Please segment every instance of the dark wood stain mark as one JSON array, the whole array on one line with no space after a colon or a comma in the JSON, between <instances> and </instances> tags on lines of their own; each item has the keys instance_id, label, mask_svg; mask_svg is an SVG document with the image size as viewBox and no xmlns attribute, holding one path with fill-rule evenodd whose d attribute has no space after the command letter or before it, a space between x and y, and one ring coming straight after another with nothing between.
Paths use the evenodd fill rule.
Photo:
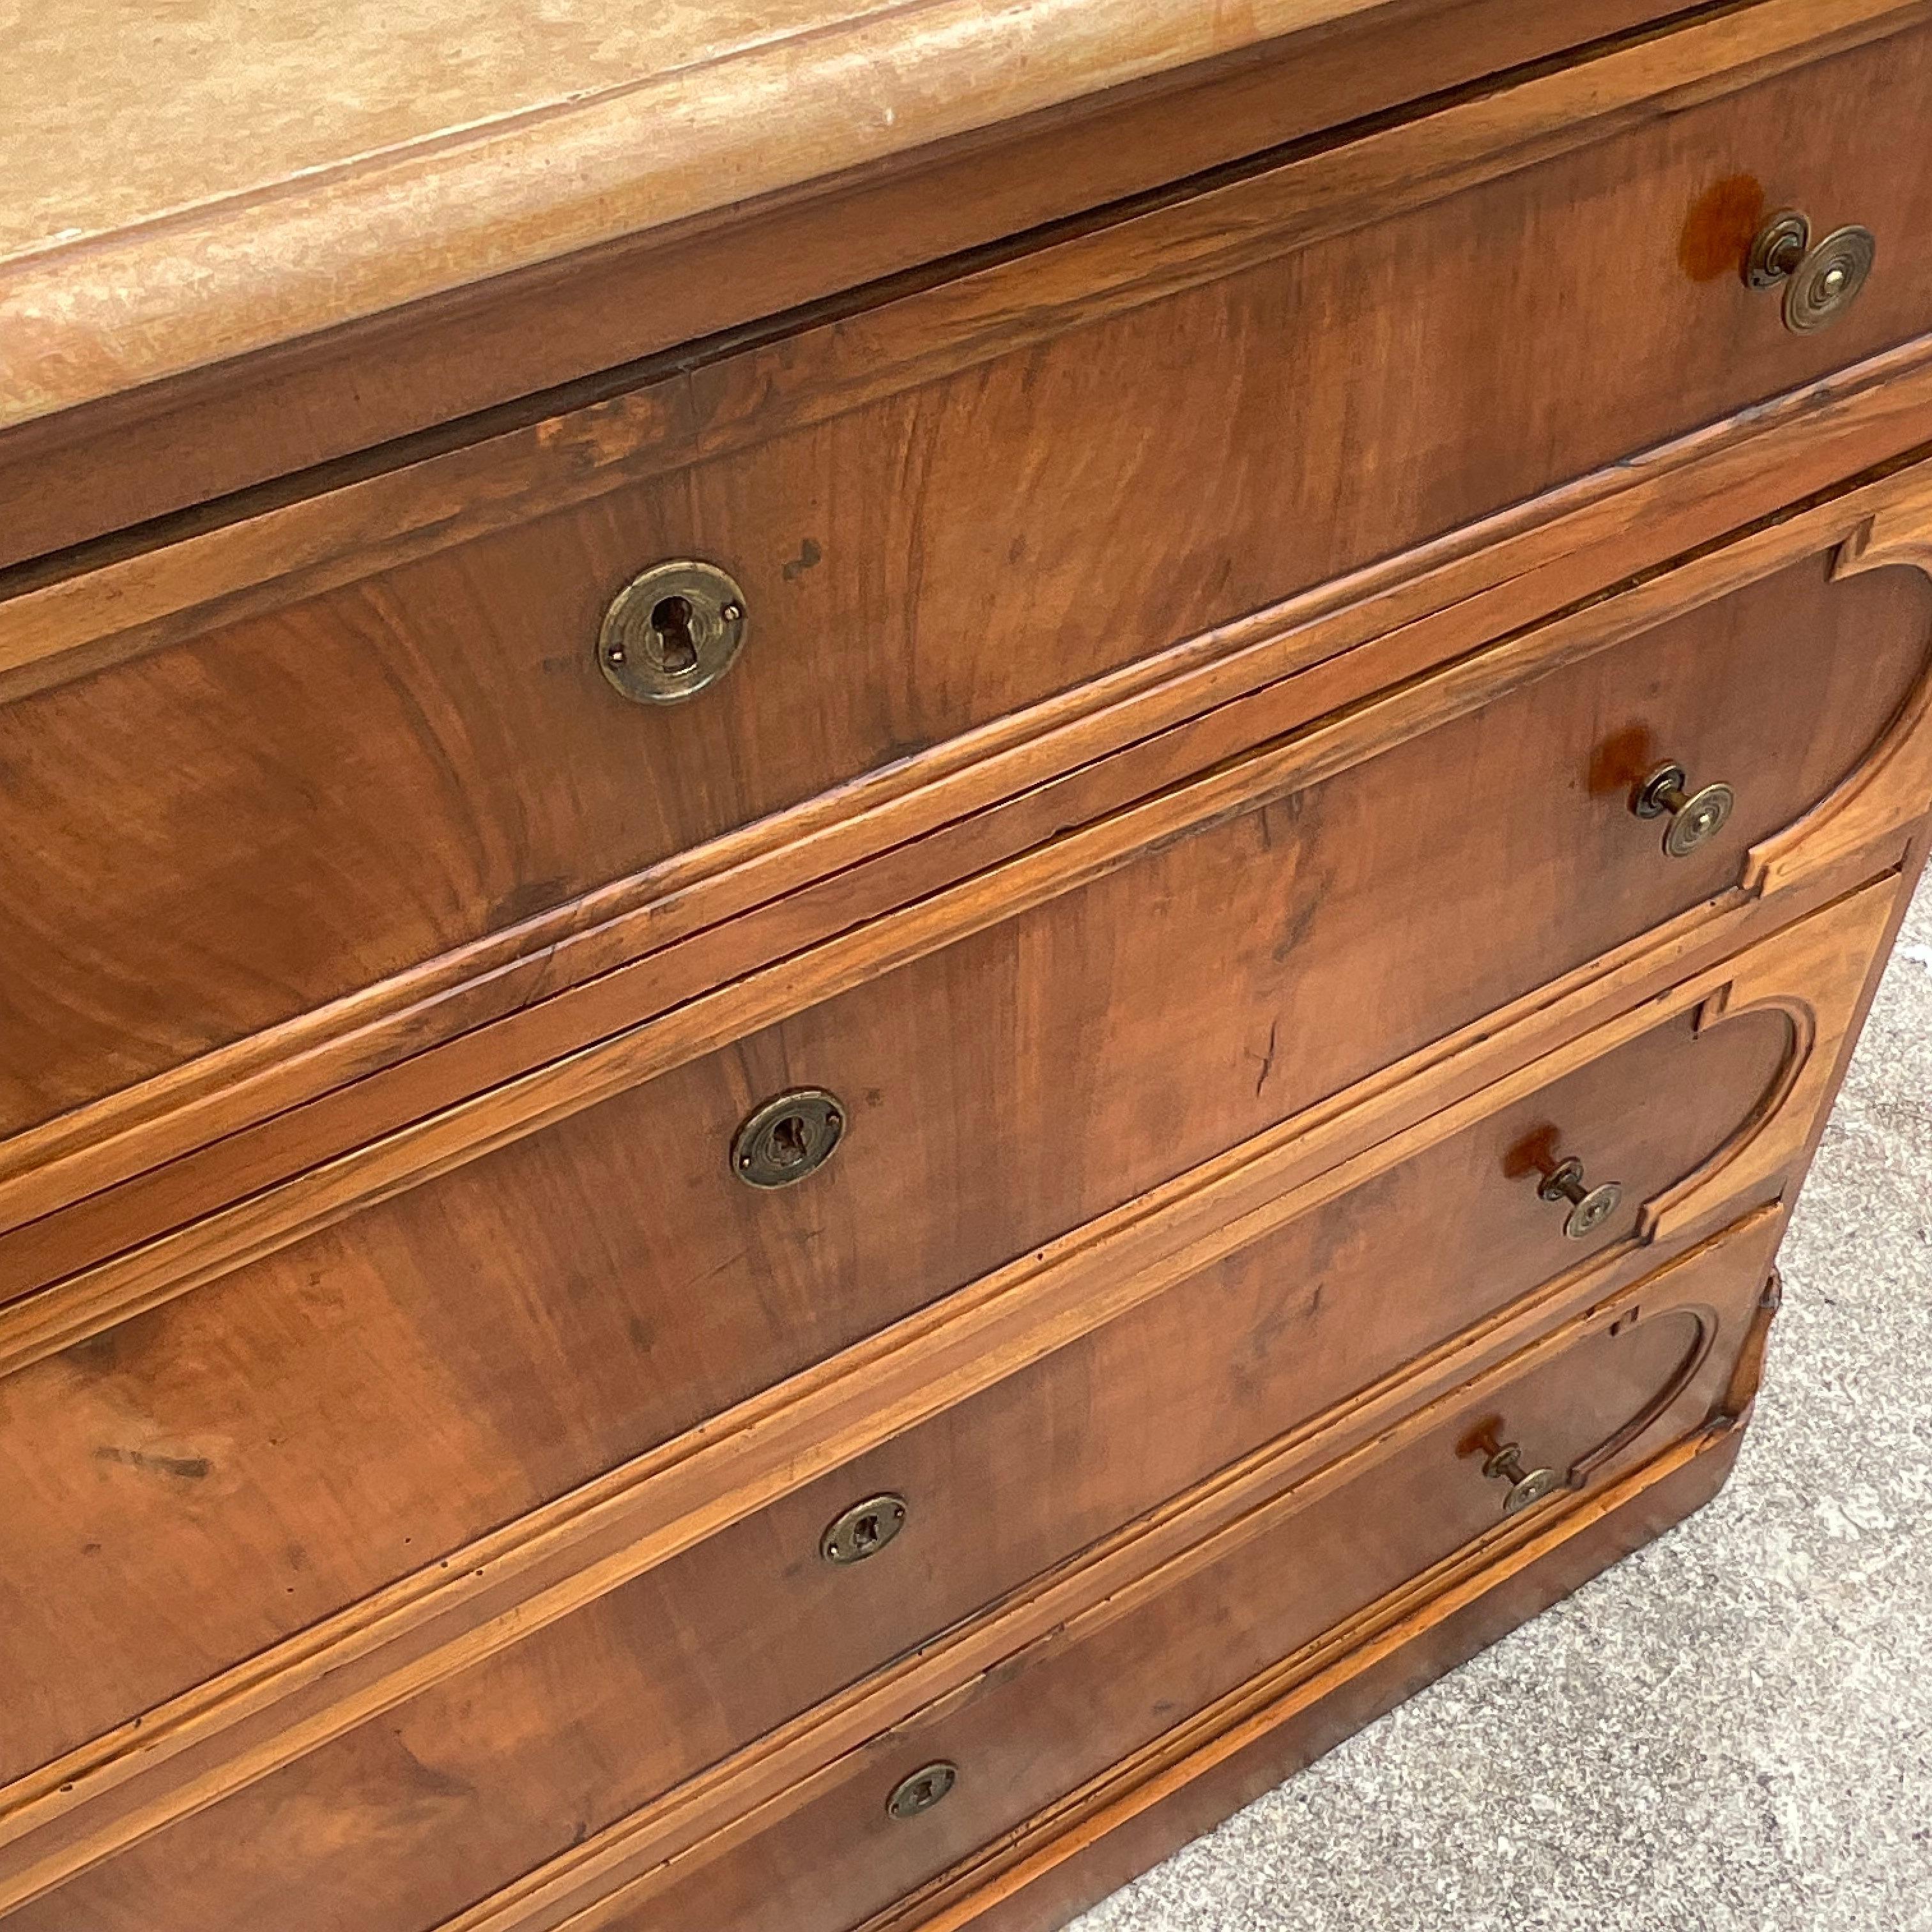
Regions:
<instances>
[{"instance_id":1,"label":"dark wood stain mark","mask_svg":"<svg viewBox=\"0 0 1932 1932\"><path fill-rule=\"evenodd\" d=\"M1738 174L1717 182L1692 205L1679 238L1678 260L1686 274L1694 283L1717 280L1727 274L1741 274L1749 247L1766 212L1762 185L1754 177Z\"/></svg>"},{"instance_id":2,"label":"dark wood stain mark","mask_svg":"<svg viewBox=\"0 0 1932 1932\"><path fill-rule=\"evenodd\" d=\"M793 581L821 561L824 552L819 544L808 536L802 538L798 556L782 566L782 575L786 581Z\"/></svg>"},{"instance_id":3,"label":"dark wood stain mark","mask_svg":"<svg viewBox=\"0 0 1932 1932\"><path fill-rule=\"evenodd\" d=\"M95 1458L149 1472L165 1474L190 1480L202 1480L211 1474L213 1466L208 1458L171 1456L112 1446L103 1446L94 1450Z\"/></svg>"},{"instance_id":4,"label":"dark wood stain mark","mask_svg":"<svg viewBox=\"0 0 1932 1932\"><path fill-rule=\"evenodd\" d=\"M1592 753L1589 776L1589 791L1592 796L1604 796L1634 790L1664 762L1647 726L1632 725L1617 732L1599 743Z\"/></svg>"},{"instance_id":5,"label":"dark wood stain mark","mask_svg":"<svg viewBox=\"0 0 1932 1932\"><path fill-rule=\"evenodd\" d=\"M1521 1179L1534 1174L1546 1175L1558 1165L1559 1130L1553 1124L1543 1124L1529 1131L1504 1154L1502 1171L1508 1179Z\"/></svg>"}]
</instances>

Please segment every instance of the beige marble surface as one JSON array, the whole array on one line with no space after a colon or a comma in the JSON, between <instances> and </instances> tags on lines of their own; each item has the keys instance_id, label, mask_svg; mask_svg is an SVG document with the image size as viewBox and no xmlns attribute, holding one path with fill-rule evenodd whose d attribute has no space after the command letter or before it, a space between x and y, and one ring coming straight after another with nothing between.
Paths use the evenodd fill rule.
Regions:
<instances>
[{"instance_id":1,"label":"beige marble surface","mask_svg":"<svg viewBox=\"0 0 1932 1932\"><path fill-rule=\"evenodd\" d=\"M277 182L586 98L894 8L897 0L540 0L519 6L491 0L7 0L0 7L0 260L272 187Z\"/></svg>"},{"instance_id":2,"label":"beige marble surface","mask_svg":"<svg viewBox=\"0 0 1932 1932\"><path fill-rule=\"evenodd\" d=\"M0 0L0 428L620 236L634 233L1387 2L1384 0Z\"/></svg>"}]
</instances>

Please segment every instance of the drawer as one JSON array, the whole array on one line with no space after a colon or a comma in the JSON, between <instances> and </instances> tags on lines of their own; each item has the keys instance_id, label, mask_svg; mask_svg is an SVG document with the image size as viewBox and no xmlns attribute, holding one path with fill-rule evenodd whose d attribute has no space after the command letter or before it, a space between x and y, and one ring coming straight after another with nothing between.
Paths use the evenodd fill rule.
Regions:
<instances>
[{"instance_id":1,"label":"drawer","mask_svg":"<svg viewBox=\"0 0 1932 1932\"><path fill-rule=\"evenodd\" d=\"M1630 1289L1345 1454L1262 1495L1201 1541L1112 1586L1002 1659L997 1628L981 1636L974 1654L1000 1661L836 1762L809 1803L778 1797L781 1825L622 1924L832 1932L855 1921L1288 1654L1450 1557L1502 1543L1536 1510L1562 1508L1567 1491L1506 1516L1510 1478L1484 1474L1486 1456L1514 1441L1527 1462L1582 1488L1694 1431L1720 1403L1756 1310L1780 1216L1760 1214L1733 1236ZM829 1496L804 1496L781 1536L752 1523L720 1568L738 1568L736 1595L718 1588L688 1620L637 1595L590 1646L527 1657L519 1675L450 1684L74 1881L58 1900L19 1913L22 1932L50 1932L79 1912L97 1932L238 1932L268 1910L290 1928L418 1932L581 1838L654 1789L644 1763L724 1748L726 1714L746 1712L778 1672L807 1667L819 1642L856 1662L842 1621L873 1626L896 1592L948 1588L948 1575L1006 1553L1040 1496L1118 1484L1118 1461L1169 1456L1146 1442L1148 1405L1185 1436L1213 1433L1188 1400L1213 1402L1183 1361L1174 1388L1105 1388L1096 1372L1127 1365L1126 1352L1062 1369L1047 1400L1018 1402L961 1431L938 1456L909 1443L912 1513L898 1538L861 1564L829 1568L813 1549ZM955 1791L923 1820L889 1820L886 1794L935 1760L957 1766ZM1181 1304L1216 1294L1202 1283L1179 1292L1165 1342L1187 1349ZM921 1520L940 1483L956 1491L951 1521ZM840 1498L876 1479L871 1468L850 1472ZM1251 1400L1246 1376L1226 1378L1231 1401ZM1279 1358L1294 1354L1292 1317L1279 1334ZM1276 1360L1284 1401L1295 1371Z\"/></svg>"},{"instance_id":2,"label":"drawer","mask_svg":"<svg viewBox=\"0 0 1932 1932\"><path fill-rule=\"evenodd\" d=\"M1917 575L1885 572L1826 590L1810 564L1580 662L1312 788L1208 830L743 1042L436 1177L0 1382L0 1427L35 1450L6 1531L6 1574L26 1594L11 1627L21 1676L46 1689L15 1710L14 1748L49 1754L253 1652L1282 1120L1735 877L1743 848L1805 806L1855 759L1918 667L1928 587ZM1550 1148L1646 1190L1701 1159L1763 1096L1783 1035L1744 1024L1660 1037L1651 1052L1686 1069L1550 1109ZM832 1157L794 1185L746 1186L731 1159L768 1096L829 1091L848 1121ZM1738 805L1715 839L1681 860L1629 808L1632 777L1665 752L1736 783ZM1560 1219L1484 1149L1462 1184L1526 1240L1503 1294L1564 1265ZM1508 1135L1526 1174L1535 1136L1513 1119ZM138 1645L125 1621L132 1602L147 1606ZM58 1662L96 1659L79 1679Z\"/></svg>"},{"instance_id":3,"label":"drawer","mask_svg":"<svg viewBox=\"0 0 1932 1932\"><path fill-rule=\"evenodd\" d=\"M1932 31L1917 28L1663 114L1669 88L1727 62L1711 26L1609 56L1580 70L1633 106L1578 148L1509 168L1472 148L1460 194L1437 177L1475 105L1388 133L1415 147L1312 156L676 379L669 386L418 466L374 508L353 492L302 506L208 561L187 544L173 593L167 642L0 711L0 830L10 860L0 946L10 1048L0 1078L0 1131L20 1131L299 1016L402 976L502 933L534 953L583 896L1340 573L1414 544L1932 326L1932 174L1914 137L1932 80ZM599 670L599 626L620 589L648 566L693 557L724 566L742 595L746 638L730 673L686 703L627 703ZM1880 238L1876 271L1838 327L1799 335L1738 273L1757 217L1789 202L1825 226L1862 221ZM1546 75L1479 104L1503 127L1577 80ZM302 565L334 586L280 602L243 578ZM101 623L139 596L101 591Z\"/></svg>"},{"instance_id":4,"label":"drawer","mask_svg":"<svg viewBox=\"0 0 1932 1932\"><path fill-rule=\"evenodd\" d=\"M1126 1592L982 1674L970 1686L856 1750L790 1817L636 1905L599 1915L608 1932L663 1932L698 1924L748 1932L842 1932L1276 1664L1456 1554L1506 1544L1495 1485L1480 1475L1486 1444L1517 1441L1534 1460L1586 1486L1696 1430L1718 1408L1765 1290L1771 1246L1761 1230L1620 1300L1558 1354L1490 1378L1380 1445L1173 1564L1172 1580ZM952 1768L956 1780L940 1803L910 1818L889 1815L887 1798L938 1766Z\"/></svg>"}]
</instances>

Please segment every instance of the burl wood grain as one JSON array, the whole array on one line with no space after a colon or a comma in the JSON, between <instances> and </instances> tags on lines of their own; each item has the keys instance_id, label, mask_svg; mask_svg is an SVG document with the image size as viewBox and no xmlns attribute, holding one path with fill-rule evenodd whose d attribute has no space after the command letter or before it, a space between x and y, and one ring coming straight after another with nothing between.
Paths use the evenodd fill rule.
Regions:
<instances>
[{"instance_id":1,"label":"burl wood grain","mask_svg":"<svg viewBox=\"0 0 1932 1932\"><path fill-rule=\"evenodd\" d=\"M1768 1256L1762 1228L1618 1300L1621 1319L1588 1324L1436 1406L1395 1438L1393 1460L1371 1448L1098 1605L830 1769L830 1796L803 1804L776 1835L698 1882L732 1886L730 1907L675 1897L640 1924L842 1927L1474 1539L1498 1521L1502 1486L1481 1477L1474 1438L1501 1430L1538 1461L1584 1473L1601 1449L1638 1424L1652 1450L1702 1420L1727 1383ZM957 1574L1007 1540L999 1512L1050 1514L1062 1480L1089 1487L1115 1456L1135 1459L1150 1415L1129 1412L1130 1389L1108 1389L1110 1414L1082 1412L1081 1369L1066 1370L1052 1400L974 1418L927 1468L930 1481L983 1492L958 1516L847 1574L826 1569L810 1546L820 1524L808 1510L768 1556L770 1582L756 1582L742 1546L694 1552L737 1580L670 1648L658 1616L620 1618L586 1651L530 1658L520 1676L455 1684L75 1881L48 1910L86 1910L104 1932L125 1927L242 1928L272 1906L280 1922L320 1931L349 1922L385 1932L429 1926L603 1820L614 1795L650 1796L636 1760L682 1748L693 1769L728 1741L706 1734L704 1712L728 1710L744 1695L747 1658L809 1648L801 1626L778 1640L788 1608L816 1596L830 1625L842 1598L863 1618L862 1599ZM944 1755L970 1774L927 1831L876 1832L868 1817L903 1772ZM982 1461L989 1425L1034 1435L1043 1454L1035 1502L1016 1472ZM520 1804L534 1801L555 1820L549 1844L518 1822ZM1158 1397L1161 1418L1190 1427L1184 1387ZM800 1871L774 1887L767 1858L801 1857ZM1244 1388L1238 1348L1232 1399L1254 1400Z\"/></svg>"},{"instance_id":2,"label":"burl wood grain","mask_svg":"<svg viewBox=\"0 0 1932 1932\"><path fill-rule=\"evenodd\" d=\"M520 1686L581 1679L602 1687L579 1713L592 1759L629 1753L610 1801L620 1810L832 1690L1266 1438L1306 1418L1630 1232L1641 1202L1708 1158L1762 1102L1789 1049L1787 1026L1762 1012L1696 1036L1688 1014L1389 1172L1202 1278L694 1552L514 1654L487 1690L470 1681L405 1721L437 1733L460 1711L484 1717ZM250 1346L234 1305L209 1296L202 1316L144 1349L139 1323L0 1385L7 1428L37 1447L0 1552L18 1603L4 1648L18 1682L44 1688L13 1702L8 1775L88 1733L53 1728L91 1718L96 1730L488 1526L495 1512L535 1502L644 1445L638 1426L652 1406L618 1379L581 1387L572 1441L514 1406L514 1354L530 1339L517 1310L490 1317L512 1336L493 1383L454 1357L433 1379L376 1311L308 1303L309 1335ZM870 1486L916 1492L921 1513L901 1546L914 1562L827 1573L814 1557L823 1523ZM1582 1148L1600 1174L1625 1182L1627 1210L1586 1246L1567 1241L1526 1160L1547 1144ZM476 1313L473 1282L411 1297L413 1333L450 1334ZM546 1802L520 1791L489 1830L507 1844L544 1828ZM1427 1291L1391 1292L1391 1256L1417 1258ZM586 1311L582 1342L621 1346L610 1318ZM63 1667L85 1656L128 1660L87 1672L91 1695ZM654 1711L647 1722L615 1694L620 1678ZM944 1568L946 1548L974 1550L970 1567ZM287 1576L280 1590L246 1587L268 1571ZM207 1579L226 1571L233 1585L206 1600ZM643 1674L616 1667L627 1646ZM478 1474L500 1471L486 1498Z\"/></svg>"},{"instance_id":3,"label":"burl wood grain","mask_svg":"<svg viewBox=\"0 0 1932 1932\"><path fill-rule=\"evenodd\" d=\"M17 1040L0 1097L18 1129L578 896L658 859L1293 590L1810 376L1932 321L1928 184L1890 162L1932 76L1932 36L1915 32L1756 86L1441 201L1077 328L1078 259L946 298L995 344L1018 304L1062 302L1049 338L751 448L395 568L18 703L0 719L13 886L0 953ZM1785 332L1772 299L1683 272L1681 231L1714 182L1744 172L1825 220L1863 219L1881 232L1881 268L1850 321L1816 339ZM754 622L744 662L704 700L660 714L632 710L604 688L588 652L604 600L643 563L691 551L718 556L746 584ZM694 376L694 404L715 438L782 407L787 346ZM891 308L834 328L814 386L868 367ZM1257 184L1215 219L1294 231ZM1197 236L1174 240L1180 278Z\"/></svg>"},{"instance_id":4,"label":"burl wood grain","mask_svg":"<svg viewBox=\"0 0 1932 1932\"><path fill-rule=\"evenodd\" d=\"M1833 585L1816 559L1552 675L1310 790L1168 845L1081 890L377 1206L0 1385L9 1415L37 1389L32 1433L71 1431L70 1459L37 1458L48 1550L78 1495L122 1498L122 1562L158 1564L142 1601L180 1608L130 1651L112 1640L123 1599L108 1590L90 1634L68 1587L46 1641L120 1653L124 1680L96 1668L44 1708L39 1748L54 1750L1119 1203L1715 891L1756 838L1792 818L1852 764L1918 670L1927 590L1916 576L1882 572ZM751 1105L794 1084L826 1084L845 1100L854 1125L831 1164L796 1189L760 1194L732 1178L724 1149ZM1738 787L1738 814L1707 854L1671 862L1626 805L1632 780L1666 754ZM1550 1120L1566 1150L1597 1158L1564 1120ZM173 1532L145 1514L161 1490Z\"/></svg>"}]
</instances>

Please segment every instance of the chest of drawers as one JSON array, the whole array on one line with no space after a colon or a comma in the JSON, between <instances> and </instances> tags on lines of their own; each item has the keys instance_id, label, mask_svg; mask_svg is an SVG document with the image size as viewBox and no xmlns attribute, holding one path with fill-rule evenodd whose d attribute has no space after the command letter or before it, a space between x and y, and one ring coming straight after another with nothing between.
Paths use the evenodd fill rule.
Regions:
<instances>
[{"instance_id":1,"label":"chest of drawers","mask_svg":"<svg viewBox=\"0 0 1932 1932\"><path fill-rule=\"evenodd\" d=\"M581 0L542 39L508 10L311 20L270 59L238 9L226 52L155 22L101 49L95 104L38 86L66 43L30 41L0 260L1 1396L0 1922L19 1932L1043 1931L1707 1500L1738 1453L1779 1298L1774 1257L1932 826L1932 4L1786 0L1677 9L1637 0L698 7L641 24Z\"/></svg>"}]
</instances>

